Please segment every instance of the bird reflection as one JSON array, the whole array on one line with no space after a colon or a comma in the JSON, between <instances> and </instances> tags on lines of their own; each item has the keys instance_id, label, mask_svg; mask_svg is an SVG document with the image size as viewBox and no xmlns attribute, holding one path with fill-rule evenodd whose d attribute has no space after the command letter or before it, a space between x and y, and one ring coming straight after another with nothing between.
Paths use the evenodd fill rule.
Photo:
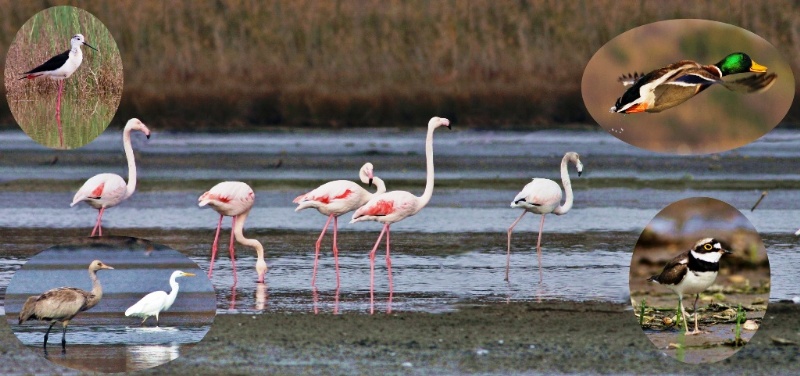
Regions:
<instances>
[{"instance_id":1,"label":"bird reflection","mask_svg":"<svg viewBox=\"0 0 800 376\"><path fill-rule=\"evenodd\" d=\"M314 286L312 286L313 310L315 314L319 313L318 305L319 301L319 294L317 288ZM338 315L339 311L339 301L340 289L337 287L334 291L334 298L333 313Z\"/></svg>"},{"instance_id":2,"label":"bird reflection","mask_svg":"<svg viewBox=\"0 0 800 376\"><path fill-rule=\"evenodd\" d=\"M255 310L264 310L268 299L268 292L266 283L257 283L255 293Z\"/></svg>"},{"instance_id":3,"label":"bird reflection","mask_svg":"<svg viewBox=\"0 0 800 376\"><path fill-rule=\"evenodd\" d=\"M231 288L229 310L235 310L236 296L236 289L237 285L238 284L234 283Z\"/></svg>"},{"instance_id":4,"label":"bird reflection","mask_svg":"<svg viewBox=\"0 0 800 376\"><path fill-rule=\"evenodd\" d=\"M175 343L170 345L142 345L126 346L128 353L128 363L125 369L132 370L138 370L148 368L155 367L173 360L177 358L180 354L180 347Z\"/></svg>"}]
</instances>

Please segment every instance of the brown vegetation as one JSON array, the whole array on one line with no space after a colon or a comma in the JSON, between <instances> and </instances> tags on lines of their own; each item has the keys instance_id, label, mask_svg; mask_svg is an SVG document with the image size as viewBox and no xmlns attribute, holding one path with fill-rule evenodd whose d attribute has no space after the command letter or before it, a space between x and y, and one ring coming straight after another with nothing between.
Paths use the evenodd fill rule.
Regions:
<instances>
[{"instance_id":1,"label":"brown vegetation","mask_svg":"<svg viewBox=\"0 0 800 376\"><path fill-rule=\"evenodd\" d=\"M160 128L187 129L276 125L371 126L422 123L434 113L464 125L543 126L576 122L592 122L581 100L580 82L586 63L603 44L622 32L645 23L674 18L702 18L726 22L751 30L776 46L796 71L800 73L800 15L792 1L743 2L713 1L699 3L691 1L421 1L342 1L193 1L171 2L143 0L114 2L92 1L75 4L98 17L112 33L119 47L125 71L125 85L118 120L137 115ZM20 26L44 6L41 2L0 1L4 13L0 49L5 52ZM0 123L9 124L11 119L7 108L0 108ZM799 111L795 105L788 118L798 120Z\"/></svg>"}]
</instances>

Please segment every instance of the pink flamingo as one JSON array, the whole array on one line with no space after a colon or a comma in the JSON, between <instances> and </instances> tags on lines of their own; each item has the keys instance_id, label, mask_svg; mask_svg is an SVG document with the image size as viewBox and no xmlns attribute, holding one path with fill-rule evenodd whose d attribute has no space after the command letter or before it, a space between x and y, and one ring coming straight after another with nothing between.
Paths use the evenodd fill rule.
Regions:
<instances>
[{"instance_id":1,"label":"pink flamingo","mask_svg":"<svg viewBox=\"0 0 800 376\"><path fill-rule=\"evenodd\" d=\"M367 204L356 210L350 223L365 221L375 221L385 224L370 254L370 313L374 312L373 302L374 290L374 264L376 250L385 232L386 235L386 261L390 293L390 298L393 293L393 287L390 254L390 225L414 215L424 208L431 198L433 193L434 183L433 140L433 133L436 128L443 126L450 128L450 122L447 118L434 117L429 121L425 147L426 151L426 172L427 176L425 188L423 195L418 197L406 191L395 191L374 195Z\"/></svg>"},{"instance_id":2,"label":"pink flamingo","mask_svg":"<svg viewBox=\"0 0 800 376\"><path fill-rule=\"evenodd\" d=\"M115 206L132 195L135 191L137 180L137 175L130 133L134 130L143 132L149 140L151 131L138 119L132 118L127 122L123 132L123 144L128 166L128 180L127 185L120 175L109 173L98 174L87 180L74 196L71 207L82 201L99 211L95 225L90 236L95 236L96 231L102 237L102 227L101 222L103 214L106 208Z\"/></svg>"},{"instance_id":3,"label":"pink flamingo","mask_svg":"<svg viewBox=\"0 0 800 376\"><path fill-rule=\"evenodd\" d=\"M234 285L238 282L235 263L234 237L241 244L255 248L257 255L256 269L258 276L258 283L263 283L267 269L267 265L264 259L264 252L262 244L258 240L245 238L243 234L243 227L247 217L253 205L255 196L253 190L246 184L242 182L227 181L217 184L198 198L199 206L202 207L208 205L220 214L220 218L218 224L214 241L212 247L212 254L208 277L212 277L214 260L216 255L219 236L223 218L223 216L232 216L232 228L229 246L230 256L234 274Z\"/></svg>"},{"instance_id":4,"label":"pink flamingo","mask_svg":"<svg viewBox=\"0 0 800 376\"><path fill-rule=\"evenodd\" d=\"M298 204L295 212L308 208L316 208L321 214L329 216L316 243L314 265L312 275L311 285L315 287L318 260L321 242L332 219L334 224L332 247L335 263L337 290L340 285L337 241L338 225L338 217L362 206L374 196L355 182L344 180L337 180L326 183L315 189L294 199L293 203ZM377 188L375 194L381 194L387 191L384 182L373 175L373 165L368 162L362 166L359 172L361 182L370 186L374 184Z\"/></svg>"},{"instance_id":5,"label":"pink flamingo","mask_svg":"<svg viewBox=\"0 0 800 376\"><path fill-rule=\"evenodd\" d=\"M562 197L562 191L557 183L549 179L535 178L523 188L521 192L517 194L511 204L511 208L523 208L524 210L517 220L512 223L508 230L508 243L506 275L505 280L509 279L511 236L513 229L527 212L542 215L537 243L537 253L539 266L540 282L542 281L541 244L542 231L546 214L551 213L558 215L566 214L571 208L573 204L573 194L567 166L569 161L574 163L580 177L583 167L578 154L574 152L569 152L564 155L561 164L561 176L566 196L565 205L560 205Z\"/></svg>"}]
</instances>

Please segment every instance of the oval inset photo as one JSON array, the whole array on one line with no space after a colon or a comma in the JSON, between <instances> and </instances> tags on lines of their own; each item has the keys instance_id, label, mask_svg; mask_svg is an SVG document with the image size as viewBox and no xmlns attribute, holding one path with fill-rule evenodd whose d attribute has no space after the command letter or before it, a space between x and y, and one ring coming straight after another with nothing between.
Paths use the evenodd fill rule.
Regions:
<instances>
[{"instance_id":1,"label":"oval inset photo","mask_svg":"<svg viewBox=\"0 0 800 376\"><path fill-rule=\"evenodd\" d=\"M123 86L123 71L120 53L110 32L95 16L81 9L70 6L56 6L44 10L31 17L18 32L9 49L6 59L4 80L9 107L16 121L23 131L36 142L48 147L58 149L71 149L80 147L92 141L104 131L114 116L120 103Z\"/></svg>"},{"instance_id":2,"label":"oval inset photo","mask_svg":"<svg viewBox=\"0 0 800 376\"><path fill-rule=\"evenodd\" d=\"M609 133L628 144L652 151L685 155L705 154L725 151L740 147L756 140L778 125L790 108L795 93L795 80L789 64L776 48L759 36L739 27L714 21L691 19L681 19L656 22L632 29L614 38L597 51L585 68L581 86L584 103L594 120Z\"/></svg>"},{"instance_id":3,"label":"oval inset photo","mask_svg":"<svg viewBox=\"0 0 800 376\"><path fill-rule=\"evenodd\" d=\"M16 336L24 345L54 363L81 371L114 372L128 372L154 367L175 359L201 340L210 329L216 314L215 293L210 281L196 264L178 251L144 240L125 237L79 238L67 244L51 247L37 254L15 272L7 288L5 299L6 320Z\"/></svg>"},{"instance_id":4,"label":"oval inset photo","mask_svg":"<svg viewBox=\"0 0 800 376\"><path fill-rule=\"evenodd\" d=\"M758 329L766 312L770 289L770 271L766 250L756 229L737 209L724 202L711 198L700 197L681 200L671 204L659 212L644 229L635 246L631 262L629 284L634 312L643 331L657 348L672 357L687 363L711 363L727 358L747 344Z\"/></svg>"}]
</instances>

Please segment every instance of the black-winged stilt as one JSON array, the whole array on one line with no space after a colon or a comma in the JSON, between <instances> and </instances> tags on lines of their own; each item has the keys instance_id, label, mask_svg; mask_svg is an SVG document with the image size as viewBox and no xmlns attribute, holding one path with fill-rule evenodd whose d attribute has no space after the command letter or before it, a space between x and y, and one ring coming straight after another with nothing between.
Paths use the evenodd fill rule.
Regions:
<instances>
[{"instance_id":1,"label":"black-winged stilt","mask_svg":"<svg viewBox=\"0 0 800 376\"><path fill-rule=\"evenodd\" d=\"M37 77L44 76L59 81L59 87L56 112L56 116L60 121L60 116L61 98L63 90L63 80L71 76L82 63L83 57L81 46L82 44L99 52L97 49L85 42L85 37L81 34L76 34L71 39L71 49L66 51L51 58L44 63L29 71L25 72L20 79L33 79ZM63 137L59 126L59 137L63 146Z\"/></svg>"}]
</instances>

